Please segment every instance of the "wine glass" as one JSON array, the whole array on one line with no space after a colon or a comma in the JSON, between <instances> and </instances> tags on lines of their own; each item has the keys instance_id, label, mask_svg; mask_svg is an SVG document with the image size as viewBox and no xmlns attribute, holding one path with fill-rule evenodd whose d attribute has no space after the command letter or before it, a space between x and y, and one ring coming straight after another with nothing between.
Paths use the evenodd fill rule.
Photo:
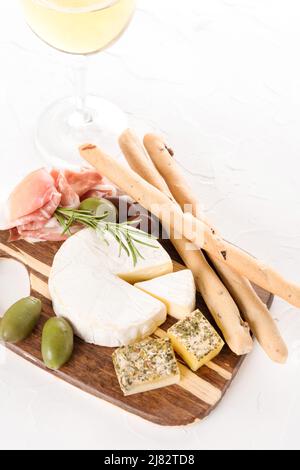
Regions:
<instances>
[{"instance_id":1,"label":"wine glass","mask_svg":"<svg viewBox=\"0 0 300 470\"><path fill-rule=\"evenodd\" d=\"M88 55L101 51L118 39L128 26L133 16L135 9L136 0L21 0L27 23L35 34L45 42L54 48L65 53L79 55L74 68L74 81L75 85L74 96L60 99L50 105L41 115L37 125L36 134L36 144L42 156L49 164L62 167L78 167L81 163L78 151L78 146L89 141L103 145L111 151L116 138L128 125L126 114L115 105L98 96L87 95L85 86L87 69L86 60Z\"/></svg>"}]
</instances>

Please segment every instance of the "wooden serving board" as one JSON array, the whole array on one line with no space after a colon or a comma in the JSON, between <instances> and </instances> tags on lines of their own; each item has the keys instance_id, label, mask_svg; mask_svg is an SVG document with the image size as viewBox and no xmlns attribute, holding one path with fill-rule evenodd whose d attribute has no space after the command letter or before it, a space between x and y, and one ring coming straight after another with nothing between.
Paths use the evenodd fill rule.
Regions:
<instances>
[{"instance_id":1,"label":"wooden serving board","mask_svg":"<svg viewBox=\"0 0 300 470\"><path fill-rule=\"evenodd\" d=\"M181 376L180 384L153 391L126 397L121 392L111 359L113 349L87 344L78 338L75 339L74 353L70 362L59 371L55 372L45 369L41 355L41 336L43 325L48 318L54 315L48 289L47 282L54 256L61 244L48 242L33 245L23 241L7 243L8 234L0 231L0 257L6 257L18 260L26 266L30 275L32 294L43 301L43 311L41 320L31 336L24 341L16 345L7 344L8 348L20 356L84 391L109 402L131 413L158 424L172 426L187 425L203 419L217 406L227 390L242 364L244 358L235 356L226 345L218 357L195 373L180 362ZM182 263L173 247L167 242L166 248L174 261L174 266L176 270L183 268ZM199 293L197 299L197 307L202 310L210 321L216 326ZM163 336L165 331L176 321L169 317L166 323L156 332L156 336ZM265 303L270 307L272 300L272 295L258 289L258 293Z\"/></svg>"}]
</instances>

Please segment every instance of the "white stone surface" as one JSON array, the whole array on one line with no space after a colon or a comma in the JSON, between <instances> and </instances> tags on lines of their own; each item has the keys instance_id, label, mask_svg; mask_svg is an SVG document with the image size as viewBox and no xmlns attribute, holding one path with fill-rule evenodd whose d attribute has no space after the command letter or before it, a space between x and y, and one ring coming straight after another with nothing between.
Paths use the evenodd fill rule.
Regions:
<instances>
[{"instance_id":1,"label":"white stone surface","mask_svg":"<svg viewBox=\"0 0 300 470\"><path fill-rule=\"evenodd\" d=\"M211 217L229 239L272 264L288 277L300 283L300 193L299 188L300 152L300 99L299 24L300 6L297 0L167 0L140 0L138 11L130 28L120 42L107 51L91 58L90 89L114 101L129 113L132 122L141 132L152 128L163 131L177 151L177 157ZM71 448L90 449L142 448L183 449L300 448L299 428L300 412L300 312L277 299L272 310L290 350L289 363L283 367L272 364L257 345L246 361L223 402L207 420L192 427L176 429L155 426L75 389L0 348L0 400L1 406L0 448ZM41 165L33 143L34 124L41 110L54 99L70 92L71 78L67 65L69 59L41 43L26 27L16 0L0 1L0 153L1 157L0 198L29 170Z\"/></svg>"}]
</instances>

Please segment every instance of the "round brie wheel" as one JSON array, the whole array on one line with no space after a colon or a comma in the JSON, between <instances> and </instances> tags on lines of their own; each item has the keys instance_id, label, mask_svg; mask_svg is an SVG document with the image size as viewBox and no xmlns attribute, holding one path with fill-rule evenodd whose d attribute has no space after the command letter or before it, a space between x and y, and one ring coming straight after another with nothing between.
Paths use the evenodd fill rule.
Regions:
<instances>
[{"instance_id":1,"label":"round brie wheel","mask_svg":"<svg viewBox=\"0 0 300 470\"><path fill-rule=\"evenodd\" d=\"M55 256L49 280L49 289L56 315L68 319L72 325L76 334L87 342L103 346L114 347L126 345L151 335L166 319L166 306L160 301L133 286L134 283L152 279L173 271L173 264L171 258L161 245L155 240L150 243L156 247L138 245L142 256L135 267L131 258L123 251L119 255L119 244L111 234L106 237L108 244L103 241L96 231L89 229L85 229L66 240Z\"/></svg>"}]
</instances>

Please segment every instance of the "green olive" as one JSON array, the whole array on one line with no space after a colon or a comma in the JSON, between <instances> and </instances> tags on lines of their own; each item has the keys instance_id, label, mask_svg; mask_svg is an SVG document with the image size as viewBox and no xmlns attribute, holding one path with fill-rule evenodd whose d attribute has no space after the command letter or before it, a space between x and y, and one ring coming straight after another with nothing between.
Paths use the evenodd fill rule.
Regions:
<instances>
[{"instance_id":1,"label":"green olive","mask_svg":"<svg viewBox=\"0 0 300 470\"><path fill-rule=\"evenodd\" d=\"M98 198L88 198L81 202L81 203L79 207L79 210L90 211L95 213L97 209L101 203L101 200Z\"/></svg>"},{"instance_id":2,"label":"green olive","mask_svg":"<svg viewBox=\"0 0 300 470\"><path fill-rule=\"evenodd\" d=\"M105 199L99 199L100 203L96 211L96 215L102 217L100 216L104 216L106 213L106 216L104 220L106 222L111 222L116 223L118 219L118 211L113 203Z\"/></svg>"},{"instance_id":3,"label":"green olive","mask_svg":"<svg viewBox=\"0 0 300 470\"><path fill-rule=\"evenodd\" d=\"M20 300L10 307L4 315L1 321L0 328L0 334L2 341L10 343L17 343L27 338L31 334L37 323L40 317L42 309L42 304L40 300L33 297L28 297Z\"/></svg>"},{"instance_id":4,"label":"green olive","mask_svg":"<svg viewBox=\"0 0 300 470\"><path fill-rule=\"evenodd\" d=\"M88 198L81 202L79 210L83 210L93 212L96 216L100 217L106 215L104 220L108 222L112 222L116 223L118 218L118 211L114 204L106 199L100 198Z\"/></svg>"},{"instance_id":5,"label":"green olive","mask_svg":"<svg viewBox=\"0 0 300 470\"><path fill-rule=\"evenodd\" d=\"M53 370L57 370L67 363L71 357L73 351L74 341L74 334L72 328L68 322L68 321L63 318L54 317L49 319L44 326L42 336L42 356L46 367Z\"/></svg>"}]
</instances>

